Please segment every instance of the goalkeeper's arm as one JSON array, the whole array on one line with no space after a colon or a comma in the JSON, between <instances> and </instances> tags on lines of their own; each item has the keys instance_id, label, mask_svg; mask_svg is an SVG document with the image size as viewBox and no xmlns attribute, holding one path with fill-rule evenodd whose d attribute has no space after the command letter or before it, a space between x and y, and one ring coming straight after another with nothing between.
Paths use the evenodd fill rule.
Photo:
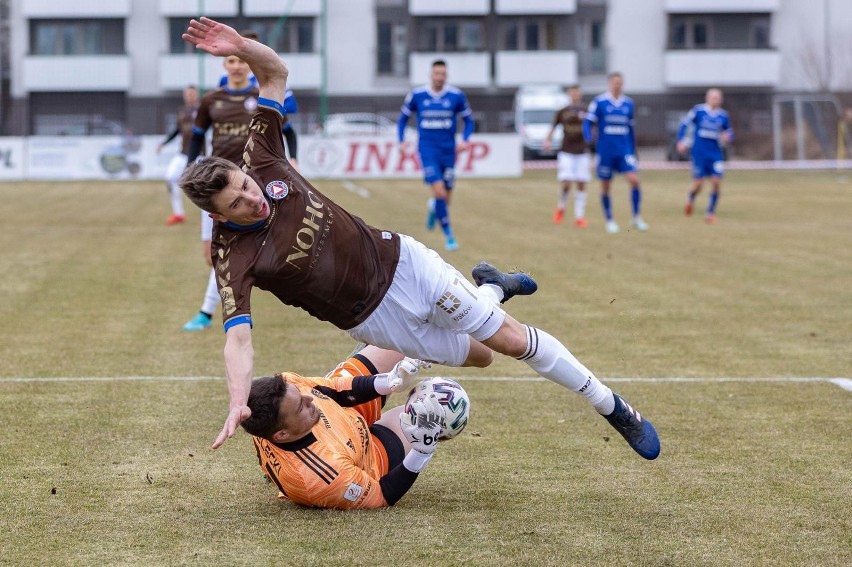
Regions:
<instances>
[{"instance_id":1,"label":"goalkeeper's arm","mask_svg":"<svg viewBox=\"0 0 852 567\"><path fill-rule=\"evenodd\" d=\"M380 479L380 485L385 499L391 507L409 490L420 473L431 459L436 448L444 417L444 411L434 393L420 398L411 403L411 413L403 412L400 416L400 422L402 430L412 448L401 463Z\"/></svg>"}]
</instances>

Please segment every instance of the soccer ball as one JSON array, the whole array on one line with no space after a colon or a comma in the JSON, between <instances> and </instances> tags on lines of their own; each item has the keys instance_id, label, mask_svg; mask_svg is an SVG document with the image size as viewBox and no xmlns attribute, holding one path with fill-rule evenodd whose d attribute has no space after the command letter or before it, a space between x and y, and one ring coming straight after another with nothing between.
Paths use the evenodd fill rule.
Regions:
<instances>
[{"instance_id":1,"label":"soccer ball","mask_svg":"<svg viewBox=\"0 0 852 567\"><path fill-rule=\"evenodd\" d=\"M437 377L421 381L410 391L404 411L409 411L410 404L420 396L434 393L445 410L445 420L438 440L448 440L458 435L466 427L470 413L470 400L466 392L461 385L450 379Z\"/></svg>"}]
</instances>

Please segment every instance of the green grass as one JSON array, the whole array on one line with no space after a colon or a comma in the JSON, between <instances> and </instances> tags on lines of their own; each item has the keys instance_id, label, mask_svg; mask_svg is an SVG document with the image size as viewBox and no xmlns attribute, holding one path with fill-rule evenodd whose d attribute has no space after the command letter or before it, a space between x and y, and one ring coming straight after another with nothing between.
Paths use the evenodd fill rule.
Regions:
<instances>
[{"instance_id":1,"label":"green grass","mask_svg":"<svg viewBox=\"0 0 852 567\"><path fill-rule=\"evenodd\" d=\"M0 564L394 565L847 565L852 563L852 477L848 433L852 394L826 382L613 382L613 386L657 424L664 449L658 462L642 462L580 398L546 382L496 382L464 380L474 376L534 376L524 364L500 358L487 370L437 369L461 378L474 403L470 430L442 448L410 493L389 510L345 513L302 509L278 500L257 467L248 438L241 433L218 451L208 450L227 409L224 381L1 382ZM541 286L535 297L513 299L508 312L563 339L578 358L601 377L852 377L852 188L833 173L731 172L725 182L717 227L682 215L685 172L643 172L648 233L604 234L595 185L589 198L589 230L549 222L557 191L552 172L533 172L521 179L461 180L452 209L461 250L445 257L465 273L480 259L533 272ZM5 225L0 237L4 275L0 280L0 377L221 376L222 331L186 334L179 328L198 308L206 279L196 224L164 228L168 204L162 183L0 183ZM292 370L308 375L324 373L352 348L347 335L259 292L254 297L256 373ZM345 190L336 182L319 182L320 189L374 225L406 232L442 251L441 238L422 227L426 194L419 181L359 181L372 194L367 200ZM615 216L626 230L629 198L622 179L614 187Z\"/></svg>"}]
</instances>

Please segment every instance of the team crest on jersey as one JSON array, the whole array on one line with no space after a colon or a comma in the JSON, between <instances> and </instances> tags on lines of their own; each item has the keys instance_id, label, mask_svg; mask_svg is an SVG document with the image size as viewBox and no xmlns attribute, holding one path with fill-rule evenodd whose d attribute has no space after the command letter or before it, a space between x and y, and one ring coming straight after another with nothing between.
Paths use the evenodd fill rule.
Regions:
<instances>
[{"instance_id":1,"label":"team crest on jersey","mask_svg":"<svg viewBox=\"0 0 852 567\"><path fill-rule=\"evenodd\" d=\"M257 109L258 105L258 100L254 97L249 97L244 100L244 108L248 111L253 112Z\"/></svg>"},{"instance_id":2,"label":"team crest on jersey","mask_svg":"<svg viewBox=\"0 0 852 567\"><path fill-rule=\"evenodd\" d=\"M284 199L289 193L289 187L285 182L280 180L276 180L271 182L267 184L265 190L268 196L273 199L278 200Z\"/></svg>"},{"instance_id":3,"label":"team crest on jersey","mask_svg":"<svg viewBox=\"0 0 852 567\"><path fill-rule=\"evenodd\" d=\"M350 483L346 490L343 497L347 500L355 502L363 492L363 488L359 485L354 483Z\"/></svg>"}]
</instances>

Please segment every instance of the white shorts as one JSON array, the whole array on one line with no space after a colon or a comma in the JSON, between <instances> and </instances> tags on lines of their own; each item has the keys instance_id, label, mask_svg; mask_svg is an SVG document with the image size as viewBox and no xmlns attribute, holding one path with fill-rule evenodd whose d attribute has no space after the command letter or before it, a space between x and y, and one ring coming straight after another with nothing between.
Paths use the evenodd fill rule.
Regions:
<instances>
[{"instance_id":1,"label":"white shorts","mask_svg":"<svg viewBox=\"0 0 852 567\"><path fill-rule=\"evenodd\" d=\"M460 272L446 262L435 252L409 236L400 235L401 243L400 259L390 288L378 307L363 323L347 331L352 338L380 347L398 351L408 356L431 361L449 366L461 366L469 355L470 343L469 336L481 341L493 336L504 322L507 313L486 294L479 293L477 287L464 278Z\"/></svg>"},{"instance_id":2,"label":"white shorts","mask_svg":"<svg viewBox=\"0 0 852 567\"><path fill-rule=\"evenodd\" d=\"M591 182L591 163L589 153L577 154L573 154L560 151L557 155L557 181L566 181Z\"/></svg>"},{"instance_id":3,"label":"white shorts","mask_svg":"<svg viewBox=\"0 0 852 567\"><path fill-rule=\"evenodd\" d=\"M169 162L166 172L166 182L170 184L177 184L187 164L187 155L178 152Z\"/></svg>"},{"instance_id":4,"label":"white shorts","mask_svg":"<svg viewBox=\"0 0 852 567\"><path fill-rule=\"evenodd\" d=\"M201 238L202 242L212 241L212 234L214 221L210 216L208 212L201 210Z\"/></svg>"}]
</instances>

